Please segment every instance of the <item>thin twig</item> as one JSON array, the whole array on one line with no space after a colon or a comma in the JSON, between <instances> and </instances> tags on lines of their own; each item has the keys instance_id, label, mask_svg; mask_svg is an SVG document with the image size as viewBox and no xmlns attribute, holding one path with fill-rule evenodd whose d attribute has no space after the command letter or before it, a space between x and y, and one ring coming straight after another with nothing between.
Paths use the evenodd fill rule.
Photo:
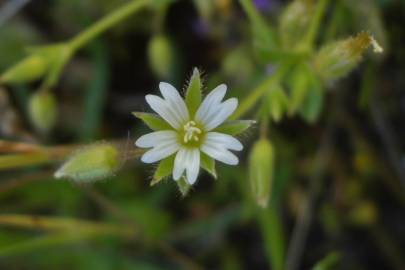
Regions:
<instances>
[{"instance_id":1,"label":"thin twig","mask_svg":"<svg viewBox=\"0 0 405 270\"><path fill-rule=\"evenodd\" d=\"M142 230L142 227L131 217L114 204L113 202L93 188L89 186L82 186L84 191L88 194L90 198L94 200L97 204L117 218L128 224L131 224ZM180 252L164 241L158 241L157 244L160 249L168 256L170 257L185 269L198 270L203 269L199 265L195 263L192 259Z\"/></svg>"},{"instance_id":2,"label":"thin twig","mask_svg":"<svg viewBox=\"0 0 405 270\"><path fill-rule=\"evenodd\" d=\"M376 128L380 136L384 146L384 150L385 150L391 163L397 174L401 183L402 187L405 188L405 167L401 161L401 157L398 151L399 147L398 139L396 137L389 123L385 118L383 113L381 109L381 105L378 98L372 98L370 105L370 111Z\"/></svg>"},{"instance_id":3,"label":"thin twig","mask_svg":"<svg viewBox=\"0 0 405 270\"><path fill-rule=\"evenodd\" d=\"M53 170L49 170L47 171L42 171L34 173L31 173L13 178L9 180L1 181L0 188L0 194L3 193L7 192L11 190L32 182L41 181L47 179L48 179L53 176L54 171Z\"/></svg>"},{"instance_id":4,"label":"thin twig","mask_svg":"<svg viewBox=\"0 0 405 270\"><path fill-rule=\"evenodd\" d=\"M331 158L332 146L332 134L333 130L331 122L329 122L329 126L323 135L320 146L315 158L315 163L313 172L309 180L309 193L307 199L303 204L301 214L298 219L294 228L292 236L287 253L286 266L286 270L295 270L299 268L306 241L307 235L308 235L315 210L315 204L322 187L322 179L326 168Z\"/></svg>"}]
</instances>

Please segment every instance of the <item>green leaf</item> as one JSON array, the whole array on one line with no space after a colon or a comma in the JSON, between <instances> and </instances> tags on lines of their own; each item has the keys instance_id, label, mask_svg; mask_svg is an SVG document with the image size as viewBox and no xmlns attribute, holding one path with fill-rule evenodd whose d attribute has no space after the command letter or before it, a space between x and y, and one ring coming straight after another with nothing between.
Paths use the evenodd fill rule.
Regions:
<instances>
[{"instance_id":1,"label":"green leaf","mask_svg":"<svg viewBox=\"0 0 405 270\"><path fill-rule=\"evenodd\" d=\"M179 190L181 193L184 198L188 193L190 191L191 185L189 184L184 176L183 176L175 183L177 183Z\"/></svg>"},{"instance_id":2,"label":"green leaf","mask_svg":"<svg viewBox=\"0 0 405 270\"><path fill-rule=\"evenodd\" d=\"M323 104L323 97L324 93L321 87L311 87L309 92L308 93L306 98L300 109L300 114L306 121L310 123L314 123L319 117L322 110Z\"/></svg>"},{"instance_id":3,"label":"green leaf","mask_svg":"<svg viewBox=\"0 0 405 270\"><path fill-rule=\"evenodd\" d=\"M215 167L215 160L212 158L201 152L201 164L202 168L212 175L215 179L217 179L217 175Z\"/></svg>"},{"instance_id":4,"label":"green leaf","mask_svg":"<svg viewBox=\"0 0 405 270\"><path fill-rule=\"evenodd\" d=\"M289 102L289 100L285 92L281 86L277 84L272 88L271 88L269 93L267 96L268 100L267 101L268 112L273 120L276 122L280 121L283 115L288 108Z\"/></svg>"},{"instance_id":5,"label":"green leaf","mask_svg":"<svg viewBox=\"0 0 405 270\"><path fill-rule=\"evenodd\" d=\"M257 122L253 120L233 120L231 121L227 121L223 124L216 128L214 131L227 134L230 135L237 135L245 131L249 128L254 124Z\"/></svg>"},{"instance_id":6,"label":"green leaf","mask_svg":"<svg viewBox=\"0 0 405 270\"><path fill-rule=\"evenodd\" d=\"M194 68L193 73L191 77L186 91L186 95L185 100L191 117L193 117L195 113L200 105L202 100L202 84L199 70L196 68Z\"/></svg>"},{"instance_id":7,"label":"green leaf","mask_svg":"<svg viewBox=\"0 0 405 270\"><path fill-rule=\"evenodd\" d=\"M275 205L271 205L268 209L262 209L258 210L258 219L262 234L263 239L265 244L266 252L268 255L269 262L272 267L271 269L280 270L285 269L284 265L285 261L285 234L283 229L282 218Z\"/></svg>"},{"instance_id":8,"label":"green leaf","mask_svg":"<svg viewBox=\"0 0 405 270\"><path fill-rule=\"evenodd\" d=\"M331 252L324 258L320 261L316 263L312 270L322 270L335 269L337 264L338 264L341 259L341 257L340 253L336 252Z\"/></svg>"},{"instance_id":9,"label":"green leaf","mask_svg":"<svg viewBox=\"0 0 405 270\"><path fill-rule=\"evenodd\" d=\"M156 114L139 112L133 112L132 114L136 117L142 120L147 126L153 130L163 130L172 129L172 127L170 125L157 115Z\"/></svg>"},{"instance_id":10,"label":"green leaf","mask_svg":"<svg viewBox=\"0 0 405 270\"><path fill-rule=\"evenodd\" d=\"M291 91L290 95L289 114L292 115L296 113L298 111L305 100L309 90L308 86L309 82L308 83L307 73L305 69L305 65L303 64L298 66L297 66L294 71L290 78L290 85Z\"/></svg>"},{"instance_id":11,"label":"green leaf","mask_svg":"<svg viewBox=\"0 0 405 270\"><path fill-rule=\"evenodd\" d=\"M253 44L255 49L255 53L259 56L258 59L268 61L266 56L274 50L277 50L276 38L275 32L267 22L263 18L258 11L254 5L251 0L240 0L241 5L247 15L249 19L252 31L253 39Z\"/></svg>"},{"instance_id":12,"label":"green leaf","mask_svg":"<svg viewBox=\"0 0 405 270\"><path fill-rule=\"evenodd\" d=\"M152 186L158 183L164 178L168 176L172 173L174 164L174 161L175 155L173 155L161 161L158 166L155 172L152 180L150 184Z\"/></svg>"}]
</instances>

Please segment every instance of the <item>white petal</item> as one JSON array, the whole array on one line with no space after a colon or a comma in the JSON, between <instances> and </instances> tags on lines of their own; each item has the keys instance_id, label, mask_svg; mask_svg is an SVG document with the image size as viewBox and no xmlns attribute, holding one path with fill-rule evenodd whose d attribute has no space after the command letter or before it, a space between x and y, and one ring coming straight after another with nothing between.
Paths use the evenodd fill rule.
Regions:
<instances>
[{"instance_id":1,"label":"white petal","mask_svg":"<svg viewBox=\"0 0 405 270\"><path fill-rule=\"evenodd\" d=\"M160 90L162 95L165 99L167 101L170 103L170 106L177 115L182 121L183 122L185 122L189 120L189 115L188 110L185 103L183 99L180 95L176 88L169 84L170 83L161 82L159 85Z\"/></svg>"},{"instance_id":2,"label":"white petal","mask_svg":"<svg viewBox=\"0 0 405 270\"><path fill-rule=\"evenodd\" d=\"M243 148L243 146L240 141L233 137L227 134L215 132L208 132L205 140L211 145L217 144L221 147L228 149L237 151L241 151Z\"/></svg>"},{"instance_id":3,"label":"white petal","mask_svg":"<svg viewBox=\"0 0 405 270\"><path fill-rule=\"evenodd\" d=\"M142 156L141 160L145 163L153 163L163 159L173 154L180 149L180 145L176 143L168 143L166 144L160 144L157 146L148 151Z\"/></svg>"},{"instance_id":4,"label":"white petal","mask_svg":"<svg viewBox=\"0 0 405 270\"><path fill-rule=\"evenodd\" d=\"M139 147L144 148L154 147L161 143L163 143L169 141L176 144L177 134L175 131L169 130L164 130L162 131L158 131L146 134L137 139L135 143L135 145Z\"/></svg>"},{"instance_id":5,"label":"white petal","mask_svg":"<svg viewBox=\"0 0 405 270\"><path fill-rule=\"evenodd\" d=\"M188 152L186 148L180 148L176 155L174 163L173 174L173 179L176 180L180 179L186 167L187 163L187 156Z\"/></svg>"},{"instance_id":6,"label":"white petal","mask_svg":"<svg viewBox=\"0 0 405 270\"><path fill-rule=\"evenodd\" d=\"M205 125L204 125L206 130L209 131L215 128L221 124L234 112L238 105L238 100L235 98L231 98L220 104L221 108L218 113L217 113L205 122L204 121Z\"/></svg>"},{"instance_id":7,"label":"white petal","mask_svg":"<svg viewBox=\"0 0 405 270\"><path fill-rule=\"evenodd\" d=\"M168 102L161 98L157 96L153 95L146 95L146 100L150 107L157 113L167 122L174 128L177 129L179 128L181 124L180 124L182 120L178 118L177 114L173 112L173 111Z\"/></svg>"},{"instance_id":8,"label":"white petal","mask_svg":"<svg viewBox=\"0 0 405 270\"><path fill-rule=\"evenodd\" d=\"M213 145L209 143L205 143L201 146L201 150L209 156L217 160L229 165L237 165L238 163L238 158L231 152L224 148Z\"/></svg>"},{"instance_id":9,"label":"white petal","mask_svg":"<svg viewBox=\"0 0 405 270\"><path fill-rule=\"evenodd\" d=\"M196 181L198 176L200 164L200 153L199 149L196 148L188 150L189 154L188 155L188 164L186 169L187 181L190 185L193 185Z\"/></svg>"},{"instance_id":10,"label":"white petal","mask_svg":"<svg viewBox=\"0 0 405 270\"><path fill-rule=\"evenodd\" d=\"M206 118L211 114L213 110L215 110L225 96L227 90L227 86L224 84L222 84L218 86L207 95L201 104L196 113L195 119L200 122L203 123Z\"/></svg>"}]
</instances>

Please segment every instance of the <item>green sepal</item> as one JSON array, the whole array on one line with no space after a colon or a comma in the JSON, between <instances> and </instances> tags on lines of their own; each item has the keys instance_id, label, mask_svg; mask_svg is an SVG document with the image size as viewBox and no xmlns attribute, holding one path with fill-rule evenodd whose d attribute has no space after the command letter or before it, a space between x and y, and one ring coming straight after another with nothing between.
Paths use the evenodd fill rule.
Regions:
<instances>
[{"instance_id":1,"label":"green sepal","mask_svg":"<svg viewBox=\"0 0 405 270\"><path fill-rule=\"evenodd\" d=\"M190 117L194 117L194 115L201 103L202 99L202 84L199 70L196 68L194 68L193 73L190 79L186 92L185 99L190 115Z\"/></svg>"},{"instance_id":2,"label":"green sepal","mask_svg":"<svg viewBox=\"0 0 405 270\"><path fill-rule=\"evenodd\" d=\"M135 112L131 113L136 117L142 120L147 126L153 130L165 130L172 129L172 127L165 121L157 115L152 113Z\"/></svg>"},{"instance_id":3,"label":"green sepal","mask_svg":"<svg viewBox=\"0 0 405 270\"><path fill-rule=\"evenodd\" d=\"M173 170L175 154L161 161L158 166L154 174L152 181L151 180L150 186L152 186L158 183L166 177L170 175L172 175L171 174Z\"/></svg>"},{"instance_id":4,"label":"green sepal","mask_svg":"<svg viewBox=\"0 0 405 270\"><path fill-rule=\"evenodd\" d=\"M217 179L217 175L215 165L215 160L207 155L201 152L200 156L201 160L201 167L214 177L216 179Z\"/></svg>"},{"instance_id":5,"label":"green sepal","mask_svg":"<svg viewBox=\"0 0 405 270\"><path fill-rule=\"evenodd\" d=\"M237 135L244 132L254 124L257 122L253 120L233 120L231 121L227 121L215 129L213 130L216 132L224 133L232 136Z\"/></svg>"},{"instance_id":6,"label":"green sepal","mask_svg":"<svg viewBox=\"0 0 405 270\"><path fill-rule=\"evenodd\" d=\"M187 195L191 188L191 186L187 181L185 177L186 176L183 176L177 181L176 182L180 192L184 198Z\"/></svg>"}]
</instances>

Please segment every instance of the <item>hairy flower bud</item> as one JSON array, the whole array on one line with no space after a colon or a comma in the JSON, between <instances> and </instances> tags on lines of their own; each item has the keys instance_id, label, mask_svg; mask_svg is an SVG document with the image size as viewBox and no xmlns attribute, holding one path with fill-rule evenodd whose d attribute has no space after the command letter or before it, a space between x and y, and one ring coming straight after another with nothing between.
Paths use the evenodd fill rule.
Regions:
<instances>
[{"instance_id":1,"label":"hairy flower bud","mask_svg":"<svg viewBox=\"0 0 405 270\"><path fill-rule=\"evenodd\" d=\"M79 183L84 183L102 179L112 175L117 171L121 164L121 161L119 151L116 146L108 143L97 143L80 149L74 154L55 172L54 176L57 178L67 178Z\"/></svg>"},{"instance_id":2,"label":"hairy flower bud","mask_svg":"<svg viewBox=\"0 0 405 270\"><path fill-rule=\"evenodd\" d=\"M372 36L364 32L363 32L354 37L352 37L345 40L334 42L324 46L316 55L314 61L314 65L315 69L323 80L325 81L338 79L346 75L357 67L363 55L370 45L372 46L375 53L382 53L383 50Z\"/></svg>"},{"instance_id":3,"label":"hairy flower bud","mask_svg":"<svg viewBox=\"0 0 405 270\"><path fill-rule=\"evenodd\" d=\"M261 139L255 143L249 157L249 179L251 187L251 191L254 199L260 207L266 207L271 194L271 190L273 179L274 155L274 151L271 143L266 139Z\"/></svg>"},{"instance_id":4,"label":"hairy flower bud","mask_svg":"<svg viewBox=\"0 0 405 270\"><path fill-rule=\"evenodd\" d=\"M57 105L56 100L52 92L46 91L40 91L32 95L29 101L29 116L31 121L35 128L42 132L46 133L53 127L57 119Z\"/></svg>"}]
</instances>

